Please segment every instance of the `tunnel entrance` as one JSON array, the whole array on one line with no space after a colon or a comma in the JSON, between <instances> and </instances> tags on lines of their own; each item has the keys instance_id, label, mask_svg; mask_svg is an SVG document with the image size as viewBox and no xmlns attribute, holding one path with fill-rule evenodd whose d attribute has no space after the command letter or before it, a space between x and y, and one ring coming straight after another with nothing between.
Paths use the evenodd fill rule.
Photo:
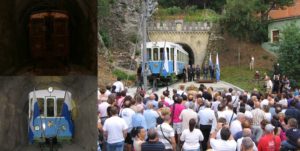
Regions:
<instances>
[{"instance_id":1,"label":"tunnel entrance","mask_svg":"<svg viewBox=\"0 0 300 151\"><path fill-rule=\"evenodd\" d=\"M193 51L191 47L187 44L178 42L177 44L181 45L186 52L188 53L189 59L189 65L193 65L195 62L194 52Z\"/></svg>"},{"instance_id":2,"label":"tunnel entrance","mask_svg":"<svg viewBox=\"0 0 300 151\"><path fill-rule=\"evenodd\" d=\"M41 53L40 56L48 56L48 58L62 58L64 59L56 60L39 57L39 61L38 65L48 60L53 61L48 64L55 68L49 71L45 71L46 68L40 68L41 72L32 75L93 75L97 75L97 6L97 0L41 0L12 0L12 2L4 5L8 8L2 12L8 12L4 15L0 15L0 19L4 21L7 25L0 27L0 31L6 31L8 35L2 35L0 44L1 52L0 58L2 64L0 66L0 75L27 75L27 73L31 74L37 56L33 55L32 51L39 51L44 50L44 54ZM54 64L61 60L66 61L67 59L70 66L66 72L60 72L65 70L65 66L60 67ZM40 22L34 22L32 16L35 12L46 12L43 19L41 15L35 16L35 20L40 19ZM63 19L63 15L50 15L54 11L66 12L66 19ZM33 37L32 32L40 33ZM68 56L66 58L60 56Z\"/></svg>"}]
</instances>

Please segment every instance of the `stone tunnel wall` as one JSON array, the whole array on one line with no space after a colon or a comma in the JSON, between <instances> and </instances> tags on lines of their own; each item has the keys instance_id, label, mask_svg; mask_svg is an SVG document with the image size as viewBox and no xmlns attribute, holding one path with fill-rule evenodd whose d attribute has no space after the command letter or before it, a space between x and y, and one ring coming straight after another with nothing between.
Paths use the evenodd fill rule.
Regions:
<instances>
[{"instance_id":1,"label":"stone tunnel wall","mask_svg":"<svg viewBox=\"0 0 300 151\"><path fill-rule=\"evenodd\" d=\"M63 10L68 12L70 16L70 30L71 32L69 36L70 40L70 61L75 64L82 65L87 69L91 71L96 75L97 62L96 58L97 46L97 0L63 0L59 1L47 0L5 0L0 2L0 71L0 75L14 75L15 71L23 65L31 61L30 54L28 34L28 22L31 12L42 10Z\"/></svg>"},{"instance_id":2,"label":"stone tunnel wall","mask_svg":"<svg viewBox=\"0 0 300 151\"><path fill-rule=\"evenodd\" d=\"M176 21L155 22L149 23L148 26L148 34L150 41L167 41L177 43L185 44L189 46L193 51L194 57L194 64L197 65L202 65L204 61L206 54L209 36L210 36L210 31L213 24L208 22L198 22L186 23L181 20L174 20Z\"/></svg>"},{"instance_id":3,"label":"stone tunnel wall","mask_svg":"<svg viewBox=\"0 0 300 151\"><path fill-rule=\"evenodd\" d=\"M28 112L28 93L36 88L37 89L46 89L50 86L70 91L75 102L78 110L77 116L74 120L75 128L75 134L72 145L77 147L77 150L96 150L97 131L96 126L97 112L96 105L97 92L96 94L97 86L96 77L88 76L75 77L70 76L66 77L0 77L0 127L0 151L23 150L36 150L36 148L25 149L29 147L28 146L27 126Z\"/></svg>"}]
</instances>

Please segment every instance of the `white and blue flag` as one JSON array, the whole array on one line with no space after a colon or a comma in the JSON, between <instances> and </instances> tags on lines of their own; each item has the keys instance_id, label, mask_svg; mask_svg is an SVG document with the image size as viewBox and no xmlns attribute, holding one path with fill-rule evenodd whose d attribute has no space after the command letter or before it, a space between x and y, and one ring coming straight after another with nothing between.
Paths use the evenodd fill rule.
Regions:
<instances>
[{"instance_id":1,"label":"white and blue flag","mask_svg":"<svg viewBox=\"0 0 300 151\"><path fill-rule=\"evenodd\" d=\"M164 56L164 60L162 74L164 77L167 77L169 71L168 60L168 54L165 47L166 43L165 41L164 48L164 52L163 50Z\"/></svg>"},{"instance_id":2,"label":"white and blue flag","mask_svg":"<svg viewBox=\"0 0 300 151\"><path fill-rule=\"evenodd\" d=\"M217 82L220 81L220 68L219 61L218 54L217 52L216 59L216 78Z\"/></svg>"}]
</instances>

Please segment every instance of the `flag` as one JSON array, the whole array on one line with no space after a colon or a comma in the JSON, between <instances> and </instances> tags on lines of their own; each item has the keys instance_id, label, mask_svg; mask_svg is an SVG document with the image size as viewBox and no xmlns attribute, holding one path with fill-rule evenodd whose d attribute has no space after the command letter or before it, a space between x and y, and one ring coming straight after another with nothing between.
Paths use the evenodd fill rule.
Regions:
<instances>
[{"instance_id":1,"label":"flag","mask_svg":"<svg viewBox=\"0 0 300 151\"><path fill-rule=\"evenodd\" d=\"M168 55L165 47L166 43L165 41L164 46L164 52L163 50L164 55L164 59L163 70L162 74L165 78L167 76L169 71L168 60Z\"/></svg>"},{"instance_id":2,"label":"flag","mask_svg":"<svg viewBox=\"0 0 300 151\"><path fill-rule=\"evenodd\" d=\"M213 66L212 57L211 59L211 54L210 52L209 62L209 66L213 67L211 66Z\"/></svg>"},{"instance_id":3,"label":"flag","mask_svg":"<svg viewBox=\"0 0 300 151\"><path fill-rule=\"evenodd\" d=\"M220 81L220 70L219 61L218 54L217 52L216 59L216 78L217 82Z\"/></svg>"}]
</instances>

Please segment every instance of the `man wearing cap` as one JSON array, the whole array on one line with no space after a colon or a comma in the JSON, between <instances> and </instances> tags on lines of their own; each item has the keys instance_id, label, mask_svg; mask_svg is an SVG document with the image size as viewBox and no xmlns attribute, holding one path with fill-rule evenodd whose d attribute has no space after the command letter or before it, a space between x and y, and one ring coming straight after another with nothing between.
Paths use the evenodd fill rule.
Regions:
<instances>
[{"instance_id":1,"label":"man wearing cap","mask_svg":"<svg viewBox=\"0 0 300 151\"><path fill-rule=\"evenodd\" d=\"M271 151L269 150L279 151L280 149L281 140L279 136L274 135L274 129L275 127L271 124L267 124L265 127L265 135L262 137L261 138L258 143L258 150L261 151Z\"/></svg>"}]
</instances>

